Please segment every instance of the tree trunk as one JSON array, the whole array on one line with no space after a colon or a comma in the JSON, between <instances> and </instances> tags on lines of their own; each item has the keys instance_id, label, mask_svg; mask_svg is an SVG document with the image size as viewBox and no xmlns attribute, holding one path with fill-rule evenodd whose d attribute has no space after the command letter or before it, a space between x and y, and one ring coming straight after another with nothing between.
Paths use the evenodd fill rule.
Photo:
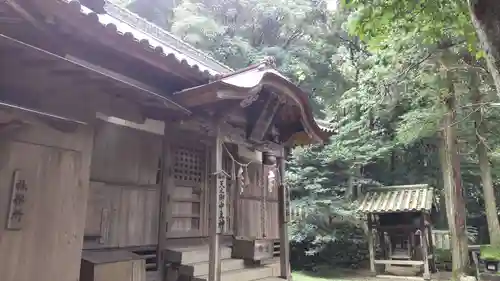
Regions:
<instances>
[{"instance_id":1,"label":"tree trunk","mask_svg":"<svg viewBox=\"0 0 500 281\"><path fill-rule=\"evenodd\" d=\"M361 184L360 186L359 180L362 176L361 175L361 171L362 167L355 165L351 168L348 183L348 188L347 192L346 197L349 200L354 200L358 199L362 197Z\"/></svg>"},{"instance_id":2,"label":"tree trunk","mask_svg":"<svg viewBox=\"0 0 500 281\"><path fill-rule=\"evenodd\" d=\"M347 185L348 185L346 192L346 196L347 200L351 201L355 199L355 190L354 177L352 169L349 172L349 177Z\"/></svg>"},{"instance_id":3,"label":"tree trunk","mask_svg":"<svg viewBox=\"0 0 500 281\"><path fill-rule=\"evenodd\" d=\"M479 40L483 48L489 71L491 74L497 89L497 95L500 95L500 16L500 1L496 0L469 0L469 9L474 27L475 27Z\"/></svg>"},{"instance_id":4,"label":"tree trunk","mask_svg":"<svg viewBox=\"0 0 500 281\"><path fill-rule=\"evenodd\" d=\"M485 205L486 216L488 224L490 243L496 245L500 245L500 225L497 212L496 200L492 178L490 161L488 157L487 146L485 142L485 136L487 131L486 122L483 118L483 112L481 104L482 96L477 86L478 86L476 77L473 77L471 83L470 89L472 90L472 102L475 106L474 111L471 116L473 118L476 130L475 133L477 143L476 148L478 156L481 175L481 180L483 188L483 193Z\"/></svg>"},{"instance_id":5,"label":"tree trunk","mask_svg":"<svg viewBox=\"0 0 500 281\"><path fill-rule=\"evenodd\" d=\"M465 275L465 270L468 263L468 249L465 225L465 207L462 190L460 167L460 161L457 149L456 124L456 102L454 94L454 89L450 85L450 97L446 100L447 113L443 119L442 139L440 145L440 158L443 177L444 190L446 205L446 210L451 239L453 279L458 281L461 276Z\"/></svg>"}]
</instances>

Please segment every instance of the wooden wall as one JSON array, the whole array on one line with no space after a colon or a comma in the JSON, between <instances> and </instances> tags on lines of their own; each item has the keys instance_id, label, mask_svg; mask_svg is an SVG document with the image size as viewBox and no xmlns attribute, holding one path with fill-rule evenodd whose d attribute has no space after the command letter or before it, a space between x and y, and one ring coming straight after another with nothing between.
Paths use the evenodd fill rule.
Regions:
<instances>
[{"instance_id":1,"label":"wooden wall","mask_svg":"<svg viewBox=\"0 0 500 281\"><path fill-rule=\"evenodd\" d=\"M2 281L73 281L78 280L85 218L85 212L89 178L90 154L92 143L92 130L85 126L79 127L76 132L65 133L55 130L42 123L30 120L28 125L12 133L0 135L0 269ZM22 221L20 230L9 230L5 228L10 204L14 169L19 171L19 179L25 180L27 189L22 206Z\"/></svg>"},{"instance_id":2,"label":"wooden wall","mask_svg":"<svg viewBox=\"0 0 500 281\"><path fill-rule=\"evenodd\" d=\"M166 130L165 144L165 171L166 175L164 183L166 190L166 204L164 225L166 230L167 244L176 243L174 244L184 243L180 240L188 240L193 241L198 238L208 236L208 196L205 196L213 189L210 187L213 183L212 178L209 174L211 170L213 146L214 139L197 131L187 129L172 123Z\"/></svg>"},{"instance_id":3,"label":"wooden wall","mask_svg":"<svg viewBox=\"0 0 500 281\"><path fill-rule=\"evenodd\" d=\"M267 187L267 169L260 171L262 167L260 163L253 163L249 169L250 185L244 188L242 193L238 195L237 212L237 231L236 235L253 238L262 238L265 233L266 238L275 239L279 239L278 208L278 194L276 186L270 193ZM267 198L264 211L265 221L264 230L262 223L262 205L264 193ZM258 177L260 177L264 186L264 189L256 183Z\"/></svg>"},{"instance_id":4,"label":"wooden wall","mask_svg":"<svg viewBox=\"0 0 500 281\"><path fill-rule=\"evenodd\" d=\"M159 191L158 174L162 148L162 136L101 121L96 127L91 169L91 181L85 232L86 237L85 248L132 247L148 246L157 244ZM172 227L167 235L169 239L208 236L208 198L204 194L213 183L208 175L213 172L214 167L210 167L213 152L211 147L204 147L201 136L191 137L185 132L179 131L172 139L171 149L173 165L180 156L186 157L188 146L192 151L203 150L202 157L206 152L206 159L199 161L208 165L207 169L200 169L202 184L194 186L174 180L169 192L171 196L168 208ZM264 232L261 221L261 209L263 190L255 183L258 175L265 184L267 180L267 171L255 174L261 167L260 163L255 163L250 170L251 185L244 189L243 193L239 195L239 188L230 184L228 192L228 234L251 237L261 237L265 234L267 238L279 238L278 225L278 205L276 188L269 193L266 186L267 198ZM230 158L225 151L224 168L229 174L232 170ZM182 220L188 221L187 226L179 225ZM200 220L196 226L191 222L196 219ZM179 144L187 151L179 150ZM174 166L173 175L177 174ZM191 168L196 165L190 162Z\"/></svg>"},{"instance_id":5,"label":"wooden wall","mask_svg":"<svg viewBox=\"0 0 500 281\"><path fill-rule=\"evenodd\" d=\"M85 248L122 247L144 246L157 244L158 227L159 179L160 160L162 147L162 136L102 121L96 127L91 169L91 186L89 195L85 233L86 237Z\"/></svg>"}]
</instances>

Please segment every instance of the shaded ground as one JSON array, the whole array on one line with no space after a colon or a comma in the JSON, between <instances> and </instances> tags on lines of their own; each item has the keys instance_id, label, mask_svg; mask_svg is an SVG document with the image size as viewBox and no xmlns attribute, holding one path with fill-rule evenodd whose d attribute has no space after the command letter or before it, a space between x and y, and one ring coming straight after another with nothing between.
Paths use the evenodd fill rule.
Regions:
<instances>
[{"instance_id":1,"label":"shaded ground","mask_svg":"<svg viewBox=\"0 0 500 281\"><path fill-rule=\"evenodd\" d=\"M350 270L346 269L344 270L323 268L318 270L315 272L296 272L292 273L293 281L385 281L424 280L418 278L415 274L416 270L411 268L399 269L401 268L393 269L389 269L387 275L392 274L396 274L400 276L371 277L369 270L363 269ZM452 273L446 272L439 272L432 275L432 280L441 281L449 281Z\"/></svg>"}]
</instances>

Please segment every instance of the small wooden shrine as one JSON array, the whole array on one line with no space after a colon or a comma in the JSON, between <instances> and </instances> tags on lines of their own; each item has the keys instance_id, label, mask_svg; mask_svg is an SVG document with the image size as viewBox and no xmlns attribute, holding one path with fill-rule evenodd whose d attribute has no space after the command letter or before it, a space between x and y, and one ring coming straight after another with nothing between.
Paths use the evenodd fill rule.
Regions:
<instances>
[{"instance_id":1,"label":"small wooden shrine","mask_svg":"<svg viewBox=\"0 0 500 281\"><path fill-rule=\"evenodd\" d=\"M367 220L370 261L370 269L375 274L384 274L389 266L423 266L423 276L425 280L430 280L430 273L435 271L435 266L433 253L434 249L432 238L432 218L437 205L433 188L427 185L414 185L379 187L368 190L359 208Z\"/></svg>"}]
</instances>

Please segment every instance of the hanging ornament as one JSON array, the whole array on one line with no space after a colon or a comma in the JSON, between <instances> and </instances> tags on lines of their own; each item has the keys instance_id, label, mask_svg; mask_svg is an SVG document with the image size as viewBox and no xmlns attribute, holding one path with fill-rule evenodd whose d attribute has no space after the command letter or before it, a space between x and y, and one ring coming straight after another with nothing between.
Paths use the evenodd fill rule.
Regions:
<instances>
[{"instance_id":1,"label":"hanging ornament","mask_svg":"<svg viewBox=\"0 0 500 281\"><path fill-rule=\"evenodd\" d=\"M273 190L276 184L276 176L273 170L269 170L268 175L268 191L271 193Z\"/></svg>"},{"instance_id":2,"label":"hanging ornament","mask_svg":"<svg viewBox=\"0 0 500 281\"><path fill-rule=\"evenodd\" d=\"M233 161L231 163L231 180L232 184L236 184L237 180L236 173L236 163L237 162Z\"/></svg>"},{"instance_id":3,"label":"hanging ornament","mask_svg":"<svg viewBox=\"0 0 500 281\"><path fill-rule=\"evenodd\" d=\"M240 185L240 193L243 193L244 186L245 182L243 169L241 165L238 170L237 176L239 187Z\"/></svg>"},{"instance_id":4,"label":"hanging ornament","mask_svg":"<svg viewBox=\"0 0 500 281\"><path fill-rule=\"evenodd\" d=\"M262 178L260 174L260 170L258 168L255 173L255 181L253 181L257 184L256 185L259 189L263 189L264 187L263 188Z\"/></svg>"},{"instance_id":5,"label":"hanging ornament","mask_svg":"<svg viewBox=\"0 0 500 281\"><path fill-rule=\"evenodd\" d=\"M249 174L248 170L249 170L248 166L245 166L244 173L244 186L246 187L250 185L251 184L249 176Z\"/></svg>"}]
</instances>

